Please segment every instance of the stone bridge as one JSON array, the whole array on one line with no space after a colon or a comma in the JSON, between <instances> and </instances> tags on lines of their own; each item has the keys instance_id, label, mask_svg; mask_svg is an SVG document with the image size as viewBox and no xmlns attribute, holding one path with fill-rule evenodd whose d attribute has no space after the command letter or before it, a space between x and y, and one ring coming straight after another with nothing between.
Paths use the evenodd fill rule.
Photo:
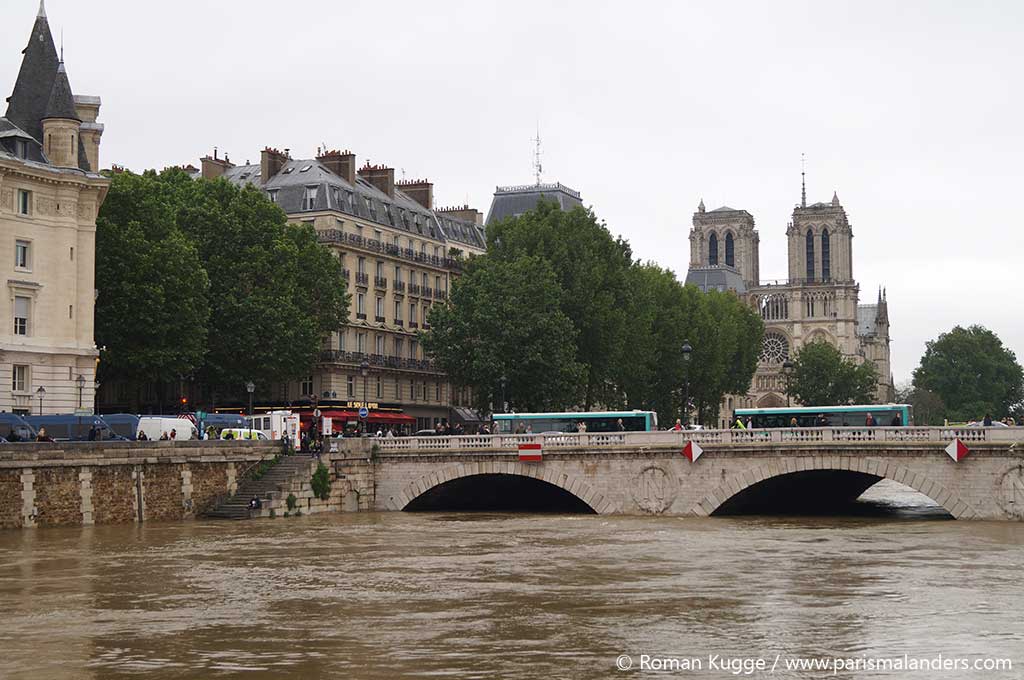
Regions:
<instances>
[{"instance_id":1,"label":"stone bridge","mask_svg":"<svg viewBox=\"0 0 1024 680\"><path fill-rule=\"evenodd\" d=\"M352 485L364 510L491 509L543 509L587 511L602 514L655 514L691 516L732 513L819 510L853 500L878 481L888 478L922 493L958 519L1024 519L1024 428L864 427L597 434L438 437L344 440L335 461L336 471ZM544 448L541 462L520 462L519 444L538 443ZM957 462L944 449L956 438L969 447L969 453ZM681 453L687 441L697 442L704 453L692 463Z\"/></svg>"}]
</instances>

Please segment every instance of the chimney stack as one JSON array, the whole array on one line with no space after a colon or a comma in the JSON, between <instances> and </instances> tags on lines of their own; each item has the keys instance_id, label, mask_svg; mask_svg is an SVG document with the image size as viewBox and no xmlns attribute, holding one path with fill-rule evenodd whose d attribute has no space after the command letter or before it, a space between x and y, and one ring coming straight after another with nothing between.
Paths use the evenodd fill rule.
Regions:
<instances>
[{"instance_id":1,"label":"chimney stack","mask_svg":"<svg viewBox=\"0 0 1024 680\"><path fill-rule=\"evenodd\" d=\"M216 146L212 157L208 156L201 158L201 176L206 179L213 179L222 176L226 170L235 167L227 158L222 159L218 158Z\"/></svg>"},{"instance_id":2,"label":"chimney stack","mask_svg":"<svg viewBox=\"0 0 1024 680\"><path fill-rule=\"evenodd\" d=\"M359 176L365 179L391 198L394 198L394 190L395 186L394 173L394 169L380 165L371 165L368 163L358 171Z\"/></svg>"},{"instance_id":3,"label":"chimney stack","mask_svg":"<svg viewBox=\"0 0 1024 680\"><path fill-rule=\"evenodd\" d=\"M401 191L425 208L429 210L433 210L433 184L428 180L401 180L397 184Z\"/></svg>"},{"instance_id":4,"label":"chimney stack","mask_svg":"<svg viewBox=\"0 0 1024 680\"><path fill-rule=\"evenodd\" d=\"M261 182L266 183L271 178L280 172L289 158L287 151L282 152L274 148L266 147L261 153Z\"/></svg>"},{"instance_id":5,"label":"chimney stack","mask_svg":"<svg viewBox=\"0 0 1024 680\"><path fill-rule=\"evenodd\" d=\"M328 170L342 178L351 185L355 184L356 169L355 166L355 154L347 150L343 151L333 150L328 151L324 151L322 155L317 155L317 160L323 164Z\"/></svg>"},{"instance_id":6,"label":"chimney stack","mask_svg":"<svg viewBox=\"0 0 1024 680\"><path fill-rule=\"evenodd\" d=\"M472 222L477 225L483 225L483 213L466 205L461 206L442 208L438 209L437 212L462 220Z\"/></svg>"}]
</instances>

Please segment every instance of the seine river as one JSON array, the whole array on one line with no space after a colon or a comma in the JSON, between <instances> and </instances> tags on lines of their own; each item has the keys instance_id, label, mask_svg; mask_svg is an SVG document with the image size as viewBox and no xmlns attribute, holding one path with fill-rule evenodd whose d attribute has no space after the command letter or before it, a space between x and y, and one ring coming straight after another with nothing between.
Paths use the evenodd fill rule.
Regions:
<instances>
[{"instance_id":1,"label":"seine river","mask_svg":"<svg viewBox=\"0 0 1024 680\"><path fill-rule=\"evenodd\" d=\"M790 678L1024 678L1024 524L947 521L903 492L883 484L861 515L841 518L743 517L697 519L551 515L408 513L329 515L248 522L202 522L0 532L0 678L442 678L767 677ZM787 664L841 658L840 671L790 669Z\"/></svg>"}]
</instances>

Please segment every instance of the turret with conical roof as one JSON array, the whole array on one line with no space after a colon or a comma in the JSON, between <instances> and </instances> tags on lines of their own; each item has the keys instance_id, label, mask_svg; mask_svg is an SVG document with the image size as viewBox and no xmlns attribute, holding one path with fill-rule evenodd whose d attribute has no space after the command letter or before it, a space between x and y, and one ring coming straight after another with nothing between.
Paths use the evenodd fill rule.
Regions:
<instances>
[{"instance_id":1,"label":"turret with conical roof","mask_svg":"<svg viewBox=\"0 0 1024 680\"><path fill-rule=\"evenodd\" d=\"M69 81L63 61L60 61L54 78L48 102L42 121L43 145L45 155L52 164L63 167L78 167L81 120L77 114Z\"/></svg>"}]
</instances>

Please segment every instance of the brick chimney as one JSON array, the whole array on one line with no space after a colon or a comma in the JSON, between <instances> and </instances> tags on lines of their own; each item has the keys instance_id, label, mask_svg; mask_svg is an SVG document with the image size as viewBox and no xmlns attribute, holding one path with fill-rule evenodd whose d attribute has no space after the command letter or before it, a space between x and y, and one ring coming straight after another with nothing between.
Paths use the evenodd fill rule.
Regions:
<instances>
[{"instance_id":1,"label":"brick chimney","mask_svg":"<svg viewBox=\"0 0 1024 680\"><path fill-rule=\"evenodd\" d=\"M433 210L433 184L427 180L401 180L397 184L401 191L425 208L429 210Z\"/></svg>"},{"instance_id":2,"label":"brick chimney","mask_svg":"<svg viewBox=\"0 0 1024 680\"><path fill-rule=\"evenodd\" d=\"M317 155L317 160L323 164L326 168L343 179L350 184L355 184L355 177L356 173L355 162L355 154L348 150L342 151L335 150L326 151L321 155Z\"/></svg>"},{"instance_id":3,"label":"brick chimney","mask_svg":"<svg viewBox=\"0 0 1024 680\"><path fill-rule=\"evenodd\" d=\"M266 147L261 153L261 182L265 183L280 172L289 158L287 149L283 152L274 148Z\"/></svg>"},{"instance_id":4,"label":"brick chimney","mask_svg":"<svg viewBox=\"0 0 1024 680\"><path fill-rule=\"evenodd\" d=\"M394 176L394 169L380 165L371 165L368 163L358 171L359 176L367 180L382 192L393 198L395 185Z\"/></svg>"},{"instance_id":5,"label":"brick chimney","mask_svg":"<svg viewBox=\"0 0 1024 680\"><path fill-rule=\"evenodd\" d=\"M208 156L201 157L201 177L208 179L212 179L222 176L226 170L235 167L226 156L222 159L218 157L218 152L215 146L212 158Z\"/></svg>"},{"instance_id":6,"label":"brick chimney","mask_svg":"<svg viewBox=\"0 0 1024 680\"><path fill-rule=\"evenodd\" d=\"M483 213L467 205L461 206L442 208L438 209L437 212L459 219L472 222L478 225L483 225Z\"/></svg>"}]
</instances>

